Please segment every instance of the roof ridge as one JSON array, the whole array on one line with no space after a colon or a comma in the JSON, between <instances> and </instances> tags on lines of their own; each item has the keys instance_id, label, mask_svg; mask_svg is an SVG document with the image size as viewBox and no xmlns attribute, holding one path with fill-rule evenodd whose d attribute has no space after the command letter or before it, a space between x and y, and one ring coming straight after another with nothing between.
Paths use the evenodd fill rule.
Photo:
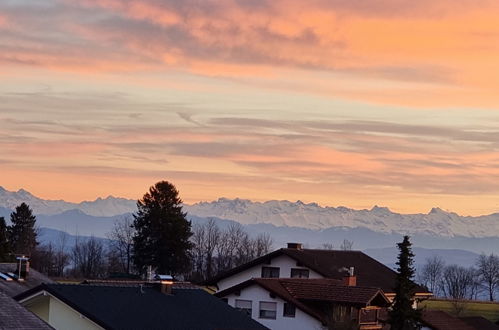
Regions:
<instances>
[{"instance_id":1,"label":"roof ridge","mask_svg":"<svg viewBox=\"0 0 499 330\"><path fill-rule=\"evenodd\" d=\"M345 250L337 249L339 250L333 249L323 249L315 248L317 249L303 248L299 249L295 248L280 248L283 249L287 250L304 251L315 251L334 252L338 252L353 253L351 252L360 253L358 252L363 253L361 250Z\"/></svg>"}]
</instances>

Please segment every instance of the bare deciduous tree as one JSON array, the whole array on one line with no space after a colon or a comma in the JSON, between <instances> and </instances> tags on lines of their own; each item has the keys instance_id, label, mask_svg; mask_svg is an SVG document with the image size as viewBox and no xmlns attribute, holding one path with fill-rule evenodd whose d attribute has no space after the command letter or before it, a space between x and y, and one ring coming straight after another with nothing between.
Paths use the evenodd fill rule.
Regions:
<instances>
[{"instance_id":1,"label":"bare deciduous tree","mask_svg":"<svg viewBox=\"0 0 499 330\"><path fill-rule=\"evenodd\" d=\"M347 251L351 251L353 247L354 242L346 239L344 239L340 247L340 250Z\"/></svg>"},{"instance_id":2,"label":"bare deciduous tree","mask_svg":"<svg viewBox=\"0 0 499 330\"><path fill-rule=\"evenodd\" d=\"M55 247L54 266L55 275L60 277L64 276L64 272L66 267L70 264L70 254L66 251L67 247L68 234L61 231L58 236L58 239Z\"/></svg>"},{"instance_id":3,"label":"bare deciduous tree","mask_svg":"<svg viewBox=\"0 0 499 330\"><path fill-rule=\"evenodd\" d=\"M252 260L253 259L269 253L272 247L272 238L266 233L261 234L254 238L250 237L244 230L243 225L236 223L231 223L226 229L220 229L214 219L210 219L203 224L197 224L193 226L193 235L190 240L193 245L192 254L192 263L193 267L189 275L192 280L199 281L209 278L216 274Z\"/></svg>"},{"instance_id":4,"label":"bare deciduous tree","mask_svg":"<svg viewBox=\"0 0 499 330\"><path fill-rule=\"evenodd\" d=\"M445 267L445 263L441 257L437 256L432 256L434 257L427 258L425 263L419 273L419 282L423 285L427 287L435 296L439 295L440 288L440 284Z\"/></svg>"},{"instance_id":5,"label":"bare deciduous tree","mask_svg":"<svg viewBox=\"0 0 499 330\"><path fill-rule=\"evenodd\" d=\"M73 263L73 276L81 276L85 278L97 278L103 275L105 270L105 254L104 247L101 241L92 236L89 239L83 240L81 238L77 237L75 245L72 250L71 256Z\"/></svg>"},{"instance_id":6,"label":"bare deciduous tree","mask_svg":"<svg viewBox=\"0 0 499 330\"><path fill-rule=\"evenodd\" d=\"M133 246L133 238L135 231L133 227L133 218L130 216L125 216L115 222L111 232L106 235L111 241L110 247L111 249L110 253L114 256L117 262L120 266L122 272L129 274L131 273L132 258Z\"/></svg>"},{"instance_id":7,"label":"bare deciduous tree","mask_svg":"<svg viewBox=\"0 0 499 330\"><path fill-rule=\"evenodd\" d=\"M323 243L321 246L322 249L325 250L334 250L334 244L332 243Z\"/></svg>"},{"instance_id":8,"label":"bare deciduous tree","mask_svg":"<svg viewBox=\"0 0 499 330\"><path fill-rule=\"evenodd\" d=\"M204 251L206 258L206 278L210 278L213 274L213 259L215 248L219 241L220 237L220 230L214 220L215 219L209 219L205 226L205 230Z\"/></svg>"},{"instance_id":9,"label":"bare deciduous tree","mask_svg":"<svg viewBox=\"0 0 499 330\"><path fill-rule=\"evenodd\" d=\"M473 268L467 268L456 265L451 265L444 268L441 284L441 291L446 297L458 300L468 299L472 299L476 293L476 270Z\"/></svg>"},{"instance_id":10,"label":"bare deciduous tree","mask_svg":"<svg viewBox=\"0 0 499 330\"><path fill-rule=\"evenodd\" d=\"M481 282L488 294L490 301L494 301L494 295L499 285L499 257L493 254L488 255L483 254L478 257L477 264L478 271L479 277Z\"/></svg>"},{"instance_id":11,"label":"bare deciduous tree","mask_svg":"<svg viewBox=\"0 0 499 330\"><path fill-rule=\"evenodd\" d=\"M38 247L33 253L32 265L39 271L49 276L63 277L65 269L69 264L70 256L66 251L67 233L63 232L60 232L56 244L49 243Z\"/></svg>"},{"instance_id":12,"label":"bare deciduous tree","mask_svg":"<svg viewBox=\"0 0 499 330\"><path fill-rule=\"evenodd\" d=\"M204 256L205 236L205 225L195 224L192 228L193 235L191 237L191 241L193 244L192 252L191 250L193 260L192 263L192 267L193 279L197 281L201 280L204 276L203 277L204 269L204 264L205 260Z\"/></svg>"},{"instance_id":13,"label":"bare deciduous tree","mask_svg":"<svg viewBox=\"0 0 499 330\"><path fill-rule=\"evenodd\" d=\"M254 249L255 251L255 257L259 257L267 254L271 252L273 243L273 241L271 237L268 233L263 233L259 235L258 235L254 241L255 241L255 245Z\"/></svg>"}]
</instances>

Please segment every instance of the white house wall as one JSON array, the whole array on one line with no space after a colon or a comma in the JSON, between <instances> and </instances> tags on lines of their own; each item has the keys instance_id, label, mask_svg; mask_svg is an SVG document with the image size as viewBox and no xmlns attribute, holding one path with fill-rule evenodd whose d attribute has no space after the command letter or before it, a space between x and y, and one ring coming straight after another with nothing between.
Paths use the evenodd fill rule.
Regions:
<instances>
[{"instance_id":1,"label":"white house wall","mask_svg":"<svg viewBox=\"0 0 499 330\"><path fill-rule=\"evenodd\" d=\"M53 327L58 330L68 329L75 330L99 330L104 328L99 326L62 302L52 296L50 300L49 320L49 324Z\"/></svg>"},{"instance_id":2,"label":"white house wall","mask_svg":"<svg viewBox=\"0 0 499 330\"><path fill-rule=\"evenodd\" d=\"M47 323L49 323L49 312L50 300L50 296L40 296L33 299L27 303L23 303L24 307L29 310Z\"/></svg>"},{"instance_id":3,"label":"white house wall","mask_svg":"<svg viewBox=\"0 0 499 330\"><path fill-rule=\"evenodd\" d=\"M235 307L235 299L252 300L252 318L258 322L273 330L319 330L323 328L320 322L306 313L297 308L296 309L295 317L283 317L284 300L278 297L272 298L267 290L266 290L256 284L241 290L240 296L233 294L221 298L227 298L230 306ZM259 301L270 302L277 302L276 320L259 318Z\"/></svg>"},{"instance_id":4,"label":"white house wall","mask_svg":"<svg viewBox=\"0 0 499 330\"><path fill-rule=\"evenodd\" d=\"M217 284L219 291L224 290L238 284L243 282L252 278L261 278L262 267L280 267L280 278L291 278L291 269L294 268L309 269L309 278L323 278L323 276L312 270L306 267L301 266L297 266L297 262L293 259L286 255L282 255L272 259L270 264L259 264L250 268L233 275L224 279L220 280Z\"/></svg>"}]
</instances>

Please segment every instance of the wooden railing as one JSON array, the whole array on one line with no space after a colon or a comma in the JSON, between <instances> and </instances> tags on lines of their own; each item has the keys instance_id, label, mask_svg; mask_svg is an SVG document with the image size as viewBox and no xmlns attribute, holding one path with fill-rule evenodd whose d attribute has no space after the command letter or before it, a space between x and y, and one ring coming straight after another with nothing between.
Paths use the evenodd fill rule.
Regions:
<instances>
[{"instance_id":1,"label":"wooden railing","mask_svg":"<svg viewBox=\"0 0 499 330\"><path fill-rule=\"evenodd\" d=\"M360 309L359 314L359 323L360 325L369 324L378 324L378 319L380 307L367 307L365 308Z\"/></svg>"}]
</instances>

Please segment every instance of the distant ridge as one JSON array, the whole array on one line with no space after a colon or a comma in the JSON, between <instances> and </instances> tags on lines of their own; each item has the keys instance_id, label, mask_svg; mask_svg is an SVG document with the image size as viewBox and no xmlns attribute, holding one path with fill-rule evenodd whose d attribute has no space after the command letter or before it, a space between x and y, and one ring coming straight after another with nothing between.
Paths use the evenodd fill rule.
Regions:
<instances>
[{"instance_id":1,"label":"distant ridge","mask_svg":"<svg viewBox=\"0 0 499 330\"><path fill-rule=\"evenodd\" d=\"M385 207L375 206L369 210L356 210L345 207L322 207L315 203L310 203L282 201L253 202L245 199L233 199L221 198L216 201L198 203L184 207L189 214L201 217L217 217L223 219L234 220L243 224L252 224L267 223L277 226L300 227L321 230L329 228L365 228L377 232L388 234L420 234L432 236L449 237L499 237L499 213L475 217L461 216L452 212L448 212L436 207L431 209L427 214L402 214L394 212Z\"/></svg>"},{"instance_id":2,"label":"distant ridge","mask_svg":"<svg viewBox=\"0 0 499 330\"><path fill-rule=\"evenodd\" d=\"M33 195L29 192L23 189L18 190L17 192L9 191L0 186L0 206L11 210L24 201L34 210L35 214L55 215L72 210L78 210L88 215L100 217L108 217L136 211L136 201L122 198L118 198L111 196L103 199L99 198L93 201L86 201L79 203L72 203L61 200L47 200L41 199Z\"/></svg>"},{"instance_id":3,"label":"distant ridge","mask_svg":"<svg viewBox=\"0 0 499 330\"><path fill-rule=\"evenodd\" d=\"M292 202L283 200L275 200L263 202L255 202L245 199L237 199L220 198L211 202L202 202L191 205L184 205L184 209L189 215L204 218L214 217L238 222L245 225L270 224L280 227L293 227L317 230L325 230L330 228L351 229L368 229L374 232L386 234L401 234L433 236L437 237L494 238L499 238L499 213L475 217L461 216L452 212L448 212L436 207L431 209L427 214L402 214L393 212L387 207L374 206L370 209L357 210L344 207L323 207L315 203ZM13 209L22 202L29 204L36 214L49 216L56 215L73 210L77 210L87 215L95 217L114 217L124 214L129 214L136 211L136 201L127 199L110 196L80 203L71 203L60 200L43 200L22 189L16 192L7 191L0 186L0 208Z\"/></svg>"}]
</instances>

